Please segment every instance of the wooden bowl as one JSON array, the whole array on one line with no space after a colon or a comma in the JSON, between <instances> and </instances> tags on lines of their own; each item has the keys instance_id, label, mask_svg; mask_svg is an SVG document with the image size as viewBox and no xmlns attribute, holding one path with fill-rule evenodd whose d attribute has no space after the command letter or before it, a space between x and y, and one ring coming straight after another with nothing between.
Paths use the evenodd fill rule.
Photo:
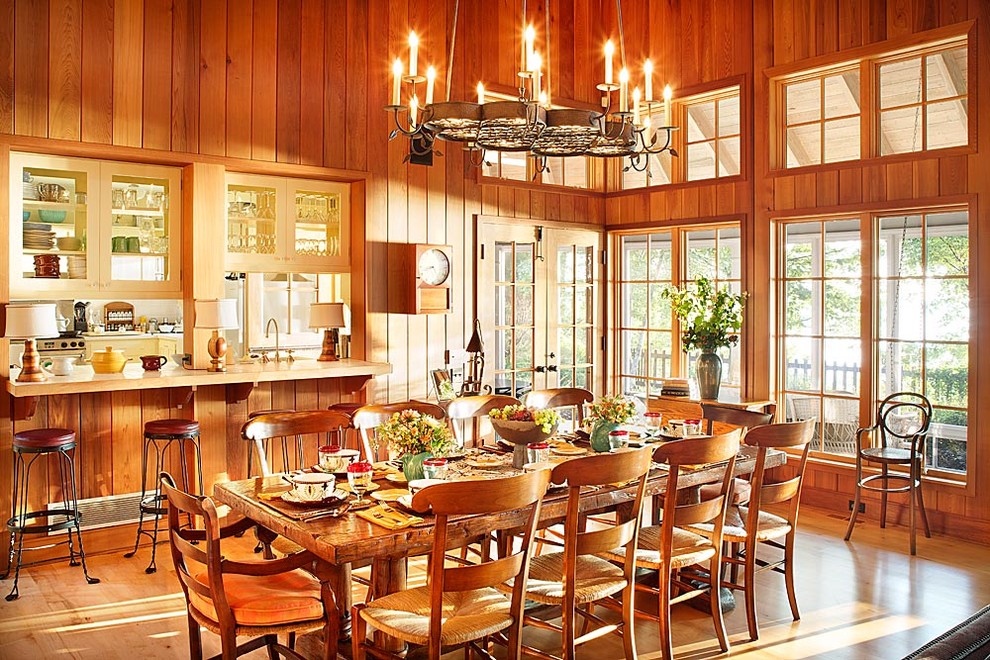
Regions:
<instances>
[{"instance_id":1,"label":"wooden bowl","mask_svg":"<svg viewBox=\"0 0 990 660\"><path fill-rule=\"evenodd\" d=\"M556 426L548 433L544 432L541 427L534 422L530 421L516 421L508 420L490 419L492 426L499 436L508 442L519 445L526 445L530 443L547 440L556 430Z\"/></svg>"}]
</instances>

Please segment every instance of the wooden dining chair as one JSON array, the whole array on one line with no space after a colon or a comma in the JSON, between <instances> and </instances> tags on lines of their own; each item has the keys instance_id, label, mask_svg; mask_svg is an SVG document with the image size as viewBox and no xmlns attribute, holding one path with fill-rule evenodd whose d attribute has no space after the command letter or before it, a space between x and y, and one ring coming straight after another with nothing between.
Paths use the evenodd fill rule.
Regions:
<instances>
[{"instance_id":1,"label":"wooden dining chair","mask_svg":"<svg viewBox=\"0 0 990 660\"><path fill-rule=\"evenodd\" d=\"M492 658L478 641L507 630L508 657L513 660L521 656L521 631L532 542L550 475L546 469L520 475L485 481L446 482L420 490L413 497L411 505L415 511L433 513L436 517L427 586L410 589L379 597L369 604L358 604L353 607L352 658L363 660L368 652L377 657L401 658L377 648L367 638L368 626L406 642L427 647L427 658L439 659L444 647L464 646L485 657ZM451 533L453 517L496 514L529 508L521 545L517 551L495 560L486 552L481 563L445 567L445 551L457 532ZM495 587L513 582L510 599Z\"/></svg>"},{"instance_id":2,"label":"wooden dining chair","mask_svg":"<svg viewBox=\"0 0 990 660\"><path fill-rule=\"evenodd\" d=\"M717 429L720 433L729 430L726 426L740 428L744 437L748 429L771 423L774 416L774 412L762 412L742 409L721 405L711 402L701 402L702 414L707 434L712 435ZM736 477L732 491L732 505L744 504L749 501L751 490L750 482L746 479ZM719 487L718 483L702 486L701 495L702 499L709 499L717 495Z\"/></svg>"},{"instance_id":3,"label":"wooden dining chair","mask_svg":"<svg viewBox=\"0 0 990 660\"><path fill-rule=\"evenodd\" d=\"M364 458L370 461L378 460L379 456L374 450L374 440L377 427L391 418L393 414L406 410L415 410L422 414L429 415L439 420L443 420L447 417L444 409L438 405L426 402L414 401L407 401L387 404L366 405L359 408L352 414L352 424L359 430Z\"/></svg>"},{"instance_id":4,"label":"wooden dining chair","mask_svg":"<svg viewBox=\"0 0 990 660\"><path fill-rule=\"evenodd\" d=\"M221 540L244 530L254 523L245 518L221 527L214 501L210 498L189 495L176 488L174 480L168 473L161 473L161 489L169 503L169 536L173 564L186 600L190 655L195 660L202 658L201 626L221 636L222 659L230 660L261 647L267 648L270 657L282 656L304 660L294 649L296 634L321 629L325 632L322 657L326 660L336 657L336 632L330 627L340 624L332 591L301 567L313 565L314 557L305 551L277 560L258 562L244 562L223 557L221 550ZM193 529L180 523L183 514L203 518L203 529ZM237 636L248 636L256 638L238 647ZM288 645L279 644L278 635L288 633Z\"/></svg>"},{"instance_id":5,"label":"wooden dining chair","mask_svg":"<svg viewBox=\"0 0 990 660\"><path fill-rule=\"evenodd\" d=\"M552 471L551 482L566 485L568 490L567 509L564 525L563 550L534 556L531 561L525 598L546 605L561 607L561 627L530 615L525 618L524 624L559 632L562 637L562 657L567 660L575 659L577 646L611 632L622 637L626 659L636 659L634 628L634 556L631 550L637 543L647 478L651 465L651 449L645 448L583 457L558 464ZM631 503L618 509L614 526L588 531L581 515L581 488L601 487L636 482L636 491ZM610 624L596 616L592 610L592 604L620 592L622 596L622 624ZM597 555L616 548L629 548L629 559L620 567ZM538 649L524 646L525 652L542 657L554 657ZM580 614L584 622L582 635L576 634L576 618ZM589 631L590 624L598 625L597 629Z\"/></svg>"},{"instance_id":6,"label":"wooden dining chair","mask_svg":"<svg viewBox=\"0 0 990 660\"><path fill-rule=\"evenodd\" d=\"M888 396L878 405L876 423L872 427L858 429L856 433L856 488L854 502L844 540L849 541L859 512L862 490L879 492L881 496L880 527L885 528L888 494L907 492L909 502L910 534L910 554L916 555L916 505L920 512L925 536L930 538L931 534L923 499L922 478L925 456L925 441L929 432L933 416L931 403L925 396L917 393L902 392ZM864 464L880 464L881 473L864 476ZM879 445L864 446L862 438L869 435L877 437ZM893 467L908 468L906 473L889 471Z\"/></svg>"},{"instance_id":7,"label":"wooden dining chair","mask_svg":"<svg viewBox=\"0 0 990 660\"><path fill-rule=\"evenodd\" d=\"M587 389L572 387L535 390L528 393L525 399L525 405L532 408L545 409L550 408L567 410L572 409L576 410L572 419L576 429L582 425L585 415L584 404L593 401L594 395Z\"/></svg>"},{"instance_id":8,"label":"wooden dining chair","mask_svg":"<svg viewBox=\"0 0 990 660\"><path fill-rule=\"evenodd\" d=\"M743 581L739 584L737 571L733 570L731 579L722 582L722 587L744 591L747 622L751 641L758 640L758 622L755 604L756 573L771 570L783 574L792 616L795 621L800 619L794 586L794 546L803 478L815 425L815 419L768 425L750 429L743 440L745 444L757 447L756 466L751 478L752 494L749 504L730 508L722 536L730 551L722 559L727 566L743 568ZM796 472L791 478L778 482L772 482L766 472L766 457L769 450L800 449L800 457ZM769 546L783 552L779 559L768 561L756 556L760 546ZM715 530L711 525L693 525L691 529L712 538ZM782 515L771 513L765 507L789 502L786 512Z\"/></svg>"},{"instance_id":9,"label":"wooden dining chair","mask_svg":"<svg viewBox=\"0 0 990 660\"><path fill-rule=\"evenodd\" d=\"M331 410L315 410L311 411L278 411L257 415L248 420L241 428L241 436L245 441L253 443L261 468L262 476L268 476L272 474L266 450L270 440L280 438L295 437L301 446L303 436L312 434L320 437L313 450L321 444L341 437L345 429L351 425L351 417L343 412ZM300 458L305 464L305 453L300 450ZM299 464L300 469L308 466ZM313 461L319 460L317 455Z\"/></svg>"},{"instance_id":10,"label":"wooden dining chair","mask_svg":"<svg viewBox=\"0 0 990 660\"><path fill-rule=\"evenodd\" d=\"M700 596L707 597L714 626L721 650L726 653L730 648L719 601L720 564L722 553L721 535L731 494L734 466L740 443L740 430L703 438L674 441L662 444L653 452L653 460L668 464L665 493L676 494L684 474L700 465L725 464L725 470L716 495L699 501L684 502L673 496L664 497L661 523L641 528L634 554L627 547L608 551L603 555L615 563L627 563L632 556L637 568L657 571L657 587L637 583L636 588L658 596L657 615L636 612L640 616L658 621L659 627L659 644L663 659L670 660L673 656L670 609L672 605ZM707 536L687 530L685 526L699 523L710 525L712 532ZM616 609L615 602L606 603Z\"/></svg>"},{"instance_id":11,"label":"wooden dining chair","mask_svg":"<svg viewBox=\"0 0 990 660\"><path fill-rule=\"evenodd\" d=\"M514 397L503 395L475 395L455 398L448 405L446 411L455 440L460 446L465 447L466 443L464 428L470 421L472 432L470 438L479 446L484 443L480 435L480 420L492 410L510 405L517 405L521 402Z\"/></svg>"}]
</instances>

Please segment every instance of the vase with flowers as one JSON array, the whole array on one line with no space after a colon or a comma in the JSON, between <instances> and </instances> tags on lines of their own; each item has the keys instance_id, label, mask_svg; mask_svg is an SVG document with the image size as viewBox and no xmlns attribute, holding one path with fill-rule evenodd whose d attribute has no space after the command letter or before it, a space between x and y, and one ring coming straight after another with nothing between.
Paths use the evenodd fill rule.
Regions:
<instances>
[{"instance_id":1,"label":"vase with flowers","mask_svg":"<svg viewBox=\"0 0 990 660\"><path fill-rule=\"evenodd\" d=\"M697 349L701 352L696 364L696 375L701 399L717 399L721 383L722 361L716 351L721 348L728 348L738 344L740 331L743 321L743 311L748 293L734 294L727 287L717 288L713 282L703 277L697 280L695 285L679 289L673 286L666 287L661 294L662 298L670 302L672 310L680 322L682 349L687 352Z\"/></svg>"},{"instance_id":2,"label":"vase with flowers","mask_svg":"<svg viewBox=\"0 0 990 660\"><path fill-rule=\"evenodd\" d=\"M588 419L591 425L590 440L592 449L597 452L607 452L611 450L611 444L609 440L609 434L621 425L630 421L635 414L635 406L632 401L620 395L603 397L591 403Z\"/></svg>"},{"instance_id":3,"label":"vase with flowers","mask_svg":"<svg viewBox=\"0 0 990 660\"><path fill-rule=\"evenodd\" d=\"M411 409L407 409L396 413L377 428L376 438L378 442L386 444L394 454L398 454L402 463L403 473L407 480L423 479L423 460L432 457L444 457L453 447L452 435L447 424L433 417Z\"/></svg>"}]
</instances>

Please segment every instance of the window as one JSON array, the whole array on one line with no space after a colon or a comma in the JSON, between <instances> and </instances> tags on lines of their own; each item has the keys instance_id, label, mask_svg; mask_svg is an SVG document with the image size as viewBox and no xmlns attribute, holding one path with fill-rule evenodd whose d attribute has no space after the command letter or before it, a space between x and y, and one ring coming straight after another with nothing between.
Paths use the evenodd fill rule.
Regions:
<instances>
[{"instance_id":1,"label":"window","mask_svg":"<svg viewBox=\"0 0 990 660\"><path fill-rule=\"evenodd\" d=\"M621 189L632 189L655 185L669 184L673 181L672 162L672 157L669 150L658 154L649 154L641 156L635 167L629 164L628 159L622 159L623 167L621 177ZM665 115L661 104L657 110L648 116L650 128L645 136L648 145L654 137L658 142L657 148L667 139L666 132L657 132L654 128L666 125Z\"/></svg>"},{"instance_id":2,"label":"window","mask_svg":"<svg viewBox=\"0 0 990 660\"><path fill-rule=\"evenodd\" d=\"M589 159L585 157L555 157L546 159L546 167L540 175L541 182L546 184L585 189L590 188L589 175Z\"/></svg>"},{"instance_id":3,"label":"window","mask_svg":"<svg viewBox=\"0 0 990 660\"><path fill-rule=\"evenodd\" d=\"M966 473L969 342L969 248L967 211L941 211L802 221L782 224L778 277L779 379L782 401L788 420L816 418L815 450L835 455L855 455L855 430L870 420L859 418L864 401L871 416L880 400L899 391L915 391L929 397L936 411L926 447L926 467L948 475ZM863 308L862 283L864 274L875 282L875 317ZM875 255L865 248L864 237L874 231ZM873 374L874 392L864 385L863 374ZM863 327L863 314L876 320Z\"/></svg>"},{"instance_id":4,"label":"window","mask_svg":"<svg viewBox=\"0 0 990 660\"><path fill-rule=\"evenodd\" d=\"M739 175L740 171L740 102L739 87L734 87L730 91L711 97L685 102L686 130L686 159L687 165L686 180L691 181Z\"/></svg>"},{"instance_id":5,"label":"window","mask_svg":"<svg viewBox=\"0 0 990 660\"><path fill-rule=\"evenodd\" d=\"M322 345L323 330L309 328L309 305L318 301L349 301L349 274L285 273L248 273L243 277L226 280L226 295L238 299L246 314L247 346L252 350L263 347L274 350L276 340L274 326L266 338L269 319L274 319L278 326L280 348L301 348L314 349ZM350 330L345 330L340 334L349 335Z\"/></svg>"},{"instance_id":6,"label":"window","mask_svg":"<svg viewBox=\"0 0 990 660\"><path fill-rule=\"evenodd\" d=\"M703 276L715 281L719 287L727 286L738 293L741 268L740 236L738 226L707 229L681 228L643 233L618 235L619 275L617 285L618 308L617 333L619 387L624 394L643 398L660 394L663 378L692 375L695 356L685 356L680 351L679 337L675 336L671 307L660 295L665 286L672 284L683 285ZM740 381L739 348L720 351L723 362L723 388L732 397L732 390L738 391Z\"/></svg>"},{"instance_id":7,"label":"window","mask_svg":"<svg viewBox=\"0 0 990 660\"><path fill-rule=\"evenodd\" d=\"M485 151L483 156L482 175L488 177L519 181L530 181L526 154L522 152L497 152Z\"/></svg>"},{"instance_id":8,"label":"window","mask_svg":"<svg viewBox=\"0 0 990 660\"><path fill-rule=\"evenodd\" d=\"M860 144L860 75L858 69L852 68L785 84L784 89L786 111L784 119L786 124L786 164L787 168L858 159L861 151Z\"/></svg>"},{"instance_id":9,"label":"window","mask_svg":"<svg viewBox=\"0 0 990 660\"><path fill-rule=\"evenodd\" d=\"M878 83L880 155L904 153L968 144L968 59L966 46L956 46L883 63L878 66Z\"/></svg>"}]
</instances>

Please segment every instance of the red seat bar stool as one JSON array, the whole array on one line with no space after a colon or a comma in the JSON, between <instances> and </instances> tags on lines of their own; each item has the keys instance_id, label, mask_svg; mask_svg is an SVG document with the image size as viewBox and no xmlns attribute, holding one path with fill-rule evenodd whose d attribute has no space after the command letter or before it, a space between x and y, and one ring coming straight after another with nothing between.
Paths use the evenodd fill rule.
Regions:
<instances>
[{"instance_id":1,"label":"red seat bar stool","mask_svg":"<svg viewBox=\"0 0 990 660\"><path fill-rule=\"evenodd\" d=\"M145 443L142 459L142 475L141 498L139 506L139 518L134 549L123 556L129 558L136 555L142 534L151 539L151 560L145 572L149 574L156 572L156 549L160 519L168 513L166 498L162 493L157 475L166 470L165 460L173 443L178 443L179 454L181 462L181 487L184 492L201 494L203 484L201 454L199 441L200 427L198 421L183 419L165 419L146 422L144 428L144 439ZM192 447L197 481L190 478L187 456L187 444ZM152 451L156 457L152 474L152 487L148 490L149 458ZM153 516L154 524L152 530L145 530L145 516Z\"/></svg>"},{"instance_id":2,"label":"red seat bar stool","mask_svg":"<svg viewBox=\"0 0 990 660\"><path fill-rule=\"evenodd\" d=\"M83 542L80 530L81 516L78 507L74 459L76 443L76 432L67 429L45 428L28 430L15 433L12 445L14 460L12 516L7 522L7 527L10 532L10 547L7 570L0 579L7 579L13 567L14 579L12 590L6 597L7 602L18 598L18 579L22 564L24 535L29 534L48 534L62 530L67 530L70 566L82 565L84 576L89 584L100 583L99 579L90 576L87 569ZM60 489L64 501L62 508L37 511L29 511L28 497L31 469L37 459L45 455L54 455L57 460ZM31 549L50 548L63 542L59 542ZM38 518L47 519L48 523L31 523ZM73 529L78 543L78 552L73 541Z\"/></svg>"}]
</instances>

